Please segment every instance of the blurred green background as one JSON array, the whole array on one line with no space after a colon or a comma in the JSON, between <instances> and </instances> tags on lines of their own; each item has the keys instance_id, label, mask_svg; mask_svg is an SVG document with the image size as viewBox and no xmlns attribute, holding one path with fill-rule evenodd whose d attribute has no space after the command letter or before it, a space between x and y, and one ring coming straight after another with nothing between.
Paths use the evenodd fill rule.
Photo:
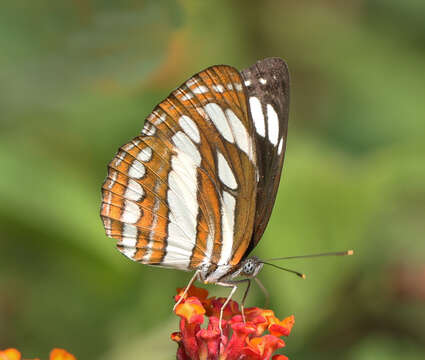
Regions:
<instances>
[{"instance_id":1,"label":"blurred green background","mask_svg":"<svg viewBox=\"0 0 425 360\"><path fill-rule=\"evenodd\" d=\"M175 288L184 286L190 277L188 273L149 267L130 262L115 250L113 240L106 238L99 216L100 188L106 174L106 166L120 145L137 135L152 108L191 75L212 64L229 64L241 69L266 56L280 56L288 62L292 78L291 108L287 155L278 197L268 229L254 254L266 258L354 248L356 257L298 260L280 264L308 273L305 281L268 267L259 275L271 294L271 307L280 318L294 313L297 323L283 351L290 359L409 360L425 358L425 2L417 0L287 1L184 1L21 0L1 3L0 22L0 348L17 347L28 357L46 357L52 347L64 347L81 359L174 359L176 347L168 335L177 329L178 321L171 311ZM263 306L263 294L254 286L247 305ZM213 295L224 295L228 291L209 285Z\"/></svg>"}]
</instances>

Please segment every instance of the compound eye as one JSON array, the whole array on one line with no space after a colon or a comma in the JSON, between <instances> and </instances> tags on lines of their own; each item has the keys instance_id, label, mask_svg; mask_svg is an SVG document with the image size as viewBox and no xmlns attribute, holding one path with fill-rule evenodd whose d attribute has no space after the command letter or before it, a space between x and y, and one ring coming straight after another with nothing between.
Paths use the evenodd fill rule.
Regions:
<instances>
[{"instance_id":1,"label":"compound eye","mask_svg":"<svg viewBox=\"0 0 425 360\"><path fill-rule=\"evenodd\" d=\"M249 262L245 264L244 268L244 272L247 274L251 274L253 272L254 268L253 264L250 262Z\"/></svg>"}]
</instances>

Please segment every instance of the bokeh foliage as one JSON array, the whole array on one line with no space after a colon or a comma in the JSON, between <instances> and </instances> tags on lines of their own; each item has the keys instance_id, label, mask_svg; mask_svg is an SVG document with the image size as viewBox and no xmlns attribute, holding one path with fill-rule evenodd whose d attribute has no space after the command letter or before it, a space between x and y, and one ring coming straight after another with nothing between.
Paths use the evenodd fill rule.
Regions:
<instances>
[{"instance_id":1,"label":"bokeh foliage","mask_svg":"<svg viewBox=\"0 0 425 360\"><path fill-rule=\"evenodd\" d=\"M284 264L308 273L306 282L267 267L260 276L271 293L272 307L280 317L295 313L297 323L284 351L292 359L423 359L425 355L425 71L425 4L421 1L354 0L346 2L318 1L134 1L69 0L3 2L0 14L0 209L0 348L16 346L28 357L47 353L53 346L65 347L81 359L172 359L176 347L168 338L169 330L178 328L171 312L173 289L186 283L190 275L176 271L151 268L129 262L114 249L113 241L106 238L99 218L100 189L108 163L119 146L138 134L151 108L188 77L208 65L225 63L243 68L268 55L286 58L292 74L291 111L287 155L277 202L268 228L255 253L263 258L354 248L356 257L303 260ZM250 305L262 305L263 297L256 288L249 298ZM223 289L211 287L209 291L224 296Z\"/></svg>"}]
</instances>

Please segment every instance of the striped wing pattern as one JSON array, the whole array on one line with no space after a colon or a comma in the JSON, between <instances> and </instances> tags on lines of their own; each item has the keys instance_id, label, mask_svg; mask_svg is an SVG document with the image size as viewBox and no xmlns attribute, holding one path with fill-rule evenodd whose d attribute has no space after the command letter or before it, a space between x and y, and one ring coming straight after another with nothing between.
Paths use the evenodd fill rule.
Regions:
<instances>
[{"instance_id":1,"label":"striped wing pattern","mask_svg":"<svg viewBox=\"0 0 425 360\"><path fill-rule=\"evenodd\" d=\"M289 72L286 64L281 58L267 58L242 71L242 75L247 94L251 118L255 128L255 143L257 158L258 177L256 207L253 235L245 256L246 257L261 239L270 217L274 205L283 167L287 136L289 111Z\"/></svg>"},{"instance_id":2,"label":"striped wing pattern","mask_svg":"<svg viewBox=\"0 0 425 360\"><path fill-rule=\"evenodd\" d=\"M241 74L234 68L222 65L211 67L193 76L158 105L146 120L141 134L120 148L117 154L108 166L108 175L102 187L102 198L101 215L108 236L117 239L117 247L128 258L146 264L190 270L202 267L210 272L223 265L236 266L245 254L251 241L255 215L257 192L256 173L255 130L249 114L245 88Z\"/></svg>"}]
</instances>

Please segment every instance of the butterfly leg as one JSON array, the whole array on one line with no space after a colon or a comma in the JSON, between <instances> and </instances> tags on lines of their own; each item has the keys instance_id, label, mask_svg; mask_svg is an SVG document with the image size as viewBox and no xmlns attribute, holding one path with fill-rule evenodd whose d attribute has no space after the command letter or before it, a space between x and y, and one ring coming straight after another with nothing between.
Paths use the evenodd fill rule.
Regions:
<instances>
[{"instance_id":1,"label":"butterfly leg","mask_svg":"<svg viewBox=\"0 0 425 360\"><path fill-rule=\"evenodd\" d=\"M247 281L247 286L242 299L241 304L241 312L244 324L245 323L246 323L245 315L244 313L245 305L245 301L249 290L251 285L251 280L249 279L245 279L241 281Z\"/></svg>"},{"instance_id":2,"label":"butterfly leg","mask_svg":"<svg viewBox=\"0 0 425 360\"><path fill-rule=\"evenodd\" d=\"M180 297L178 301L176 303L173 308L173 311L175 311L176 307L182 302L186 295L189 289L193 283L196 279L197 278L199 278L200 270L197 270L190 280L183 293Z\"/></svg>"},{"instance_id":3,"label":"butterfly leg","mask_svg":"<svg viewBox=\"0 0 425 360\"><path fill-rule=\"evenodd\" d=\"M223 334L222 327L222 323L223 313L225 308L228 304L236 290L239 284L245 282L250 282L250 280L248 279L244 279L242 280L223 282L218 282L215 284L220 285L226 287L232 287L232 289L229 295L220 310L219 326L221 334ZM249 283L248 285L244 295L245 299L249 288ZM242 309L242 314L243 312L243 307ZM241 316L244 318L244 315Z\"/></svg>"},{"instance_id":4,"label":"butterfly leg","mask_svg":"<svg viewBox=\"0 0 425 360\"><path fill-rule=\"evenodd\" d=\"M217 285L219 285L227 287L232 287L232 289L224 304L222 306L220 310L219 327L221 335L223 335L222 324L223 312L225 307L226 307L237 288L237 284L236 284L232 282L217 282Z\"/></svg>"},{"instance_id":5,"label":"butterfly leg","mask_svg":"<svg viewBox=\"0 0 425 360\"><path fill-rule=\"evenodd\" d=\"M254 278L258 285L262 291L265 297L265 307L268 307L269 301L269 293L265 287L260 280L256 277Z\"/></svg>"}]
</instances>

